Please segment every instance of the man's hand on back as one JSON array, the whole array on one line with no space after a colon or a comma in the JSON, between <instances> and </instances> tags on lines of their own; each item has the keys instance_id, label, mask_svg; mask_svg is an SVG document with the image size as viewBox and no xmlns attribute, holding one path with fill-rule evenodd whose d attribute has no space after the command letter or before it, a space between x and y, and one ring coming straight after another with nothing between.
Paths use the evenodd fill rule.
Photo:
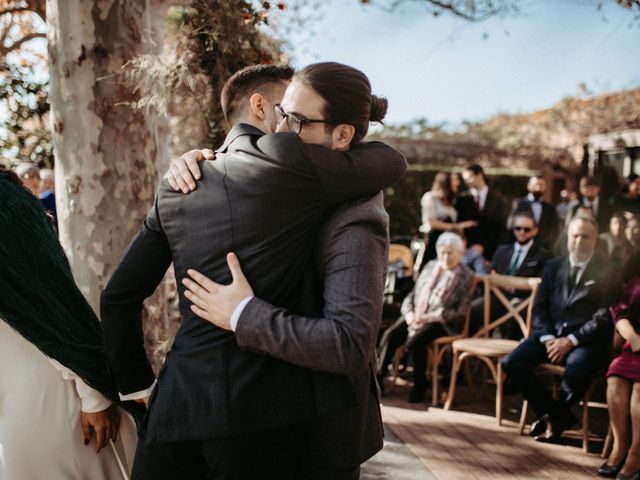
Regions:
<instances>
[{"instance_id":1,"label":"man's hand on back","mask_svg":"<svg viewBox=\"0 0 640 480\"><path fill-rule=\"evenodd\" d=\"M253 291L242 271L238 259L234 253L228 253L227 261L233 280L230 285L222 285L215 282L193 269L189 269L187 273L192 278L185 278L181 281L187 289L185 293L186 298L192 302L191 309L197 316L223 329L231 330L231 318L235 309L245 298L253 296Z\"/></svg>"},{"instance_id":2,"label":"man's hand on back","mask_svg":"<svg viewBox=\"0 0 640 480\"><path fill-rule=\"evenodd\" d=\"M170 168L164 177L175 191L181 191L185 194L196 189L196 181L200 179L201 175L200 169L197 162L203 160L215 160L215 153L209 149L196 150L189 151L172 161Z\"/></svg>"}]
</instances>

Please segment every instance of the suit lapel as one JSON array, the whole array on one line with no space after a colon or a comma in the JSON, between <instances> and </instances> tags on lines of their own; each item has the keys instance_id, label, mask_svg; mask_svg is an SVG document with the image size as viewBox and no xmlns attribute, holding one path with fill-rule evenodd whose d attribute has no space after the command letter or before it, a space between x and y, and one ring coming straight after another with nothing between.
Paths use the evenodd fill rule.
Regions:
<instances>
[{"instance_id":1,"label":"suit lapel","mask_svg":"<svg viewBox=\"0 0 640 480\"><path fill-rule=\"evenodd\" d=\"M582 298L588 294L590 290L592 285L595 283L594 278L594 274L597 270L596 262L595 259L592 259L587 266L587 267L581 276L576 286L573 290L570 296L568 304L570 304ZM589 287L584 285L589 282Z\"/></svg>"},{"instance_id":2,"label":"suit lapel","mask_svg":"<svg viewBox=\"0 0 640 480\"><path fill-rule=\"evenodd\" d=\"M523 269L527 268L527 264L535 259L533 258L536 253L535 251L536 247L535 242L530 248L525 257L520 264L520 265L517 270L516 274L521 275Z\"/></svg>"},{"instance_id":3,"label":"suit lapel","mask_svg":"<svg viewBox=\"0 0 640 480\"><path fill-rule=\"evenodd\" d=\"M568 256L562 263L561 268L559 272L559 277L561 281L561 288L562 298L564 299L565 307L569 302L569 281L570 283L569 276L569 270L570 272Z\"/></svg>"}]
</instances>

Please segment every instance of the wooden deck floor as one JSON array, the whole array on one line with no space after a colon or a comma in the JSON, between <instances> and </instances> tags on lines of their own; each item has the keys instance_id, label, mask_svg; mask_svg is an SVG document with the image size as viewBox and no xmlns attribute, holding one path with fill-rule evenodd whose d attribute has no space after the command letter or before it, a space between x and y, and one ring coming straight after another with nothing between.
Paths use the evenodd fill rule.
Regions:
<instances>
[{"instance_id":1,"label":"wooden deck floor","mask_svg":"<svg viewBox=\"0 0 640 480\"><path fill-rule=\"evenodd\" d=\"M471 394L460 392L460 401L455 410L446 412L440 408L427 408L426 404L412 405L405 402L407 390L403 385L383 398L383 417L386 424L438 479L580 479L597 477L596 470L603 460L598 453L603 445L598 439L592 442L593 453L586 454L582 451L578 432L569 432L561 445L542 444L525 435L518 435L516 419L518 412L512 407L522 401L516 396L511 398L511 407L507 404L503 426L498 427L491 413L493 406L490 395ZM596 430L603 427L601 419L595 422Z\"/></svg>"}]
</instances>

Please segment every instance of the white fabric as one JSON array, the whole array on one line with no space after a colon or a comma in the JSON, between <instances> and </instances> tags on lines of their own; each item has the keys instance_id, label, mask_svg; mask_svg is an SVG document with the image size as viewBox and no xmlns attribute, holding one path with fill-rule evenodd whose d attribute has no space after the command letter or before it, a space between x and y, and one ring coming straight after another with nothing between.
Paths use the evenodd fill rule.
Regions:
<instances>
[{"instance_id":1,"label":"white fabric","mask_svg":"<svg viewBox=\"0 0 640 480\"><path fill-rule=\"evenodd\" d=\"M541 343L544 343L549 340L554 340L556 337L554 335L548 334L546 335L542 335L539 339Z\"/></svg>"},{"instance_id":2,"label":"white fabric","mask_svg":"<svg viewBox=\"0 0 640 480\"><path fill-rule=\"evenodd\" d=\"M244 309L249 302L255 296L248 296L241 301L235 308L230 319L230 324L231 330L235 332L237 328L237 324L242 313Z\"/></svg>"},{"instance_id":3,"label":"white fabric","mask_svg":"<svg viewBox=\"0 0 640 480\"><path fill-rule=\"evenodd\" d=\"M119 397L121 401L133 401L138 400L144 398L150 397L157 383L157 380L155 380L150 387L144 390L130 393L125 395L119 393Z\"/></svg>"},{"instance_id":4,"label":"white fabric","mask_svg":"<svg viewBox=\"0 0 640 480\"><path fill-rule=\"evenodd\" d=\"M488 193L488 187L486 184L482 189L478 190L474 188L470 189L475 201L478 206L480 211L483 211L485 206L486 200Z\"/></svg>"},{"instance_id":5,"label":"white fabric","mask_svg":"<svg viewBox=\"0 0 640 480\"><path fill-rule=\"evenodd\" d=\"M119 480L124 478L116 459L113 448L107 446L98 455L95 451L95 440L85 447L80 420L80 415L83 405L90 409L108 405L108 401L99 393L89 387L71 371L50 360L33 345L0 319L0 480ZM134 421L123 412L116 446L127 471L130 472L137 440Z\"/></svg>"},{"instance_id":6,"label":"white fabric","mask_svg":"<svg viewBox=\"0 0 640 480\"><path fill-rule=\"evenodd\" d=\"M432 229L428 221L435 220L443 220L449 218L454 224L457 220L457 212L453 206L446 206L439 197L436 196L430 191L424 194L421 200L422 216L422 224L420 228L421 232L426 233Z\"/></svg>"},{"instance_id":7,"label":"white fabric","mask_svg":"<svg viewBox=\"0 0 640 480\"><path fill-rule=\"evenodd\" d=\"M573 259L572 255L569 256L570 269L571 268L572 270L574 266L579 268L575 281L575 285L579 285L578 284L588 265L588 264L593 256L593 253L592 256L587 259L586 261L582 262L578 262Z\"/></svg>"},{"instance_id":8,"label":"white fabric","mask_svg":"<svg viewBox=\"0 0 640 480\"><path fill-rule=\"evenodd\" d=\"M516 266L516 270L521 266L528 253L530 249L533 244L533 238L531 240L522 246L518 241L514 242L514 253L513 253L508 266L511 266L517 257L518 257L518 261ZM519 252L520 256L517 256Z\"/></svg>"},{"instance_id":9,"label":"white fabric","mask_svg":"<svg viewBox=\"0 0 640 480\"><path fill-rule=\"evenodd\" d=\"M530 202L531 208L537 225L538 224L539 226L541 216L542 214L542 205L541 201L537 201L533 194L529 193L527 197Z\"/></svg>"}]
</instances>

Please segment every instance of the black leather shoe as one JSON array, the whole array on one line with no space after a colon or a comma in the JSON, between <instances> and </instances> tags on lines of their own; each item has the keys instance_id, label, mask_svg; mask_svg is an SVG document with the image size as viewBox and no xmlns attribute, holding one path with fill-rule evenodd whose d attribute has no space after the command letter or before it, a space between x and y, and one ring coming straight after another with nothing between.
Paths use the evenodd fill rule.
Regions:
<instances>
[{"instance_id":1,"label":"black leather shoe","mask_svg":"<svg viewBox=\"0 0 640 480\"><path fill-rule=\"evenodd\" d=\"M564 431L576 425L578 421L576 417L570 412L568 412L561 416L551 419L550 424L551 435L554 437L559 438Z\"/></svg>"},{"instance_id":2,"label":"black leather shoe","mask_svg":"<svg viewBox=\"0 0 640 480\"><path fill-rule=\"evenodd\" d=\"M599 467L597 471L598 475L608 478L615 478L621 469L625 462L625 458L619 463L614 465L610 465L606 462Z\"/></svg>"},{"instance_id":3,"label":"black leather shoe","mask_svg":"<svg viewBox=\"0 0 640 480\"><path fill-rule=\"evenodd\" d=\"M408 399L408 403L420 403L424 401L425 397L426 386L420 385L415 385L410 392Z\"/></svg>"},{"instance_id":4,"label":"black leather shoe","mask_svg":"<svg viewBox=\"0 0 640 480\"><path fill-rule=\"evenodd\" d=\"M531 425L529 435L533 437L537 437L543 434L547 431L548 421L548 415L544 415L536 419Z\"/></svg>"},{"instance_id":5,"label":"black leather shoe","mask_svg":"<svg viewBox=\"0 0 640 480\"><path fill-rule=\"evenodd\" d=\"M627 474L618 473L616 477L615 476L616 480L640 480L640 468L639 470L635 472L633 474L625 475Z\"/></svg>"},{"instance_id":6,"label":"black leather shoe","mask_svg":"<svg viewBox=\"0 0 640 480\"><path fill-rule=\"evenodd\" d=\"M576 425L577 419L574 415L568 412L563 415L550 420L548 427L545 433L537 437L536 440L545 443L555 443L559 441L564 431Z\"/></svg>"}]
</instances>

